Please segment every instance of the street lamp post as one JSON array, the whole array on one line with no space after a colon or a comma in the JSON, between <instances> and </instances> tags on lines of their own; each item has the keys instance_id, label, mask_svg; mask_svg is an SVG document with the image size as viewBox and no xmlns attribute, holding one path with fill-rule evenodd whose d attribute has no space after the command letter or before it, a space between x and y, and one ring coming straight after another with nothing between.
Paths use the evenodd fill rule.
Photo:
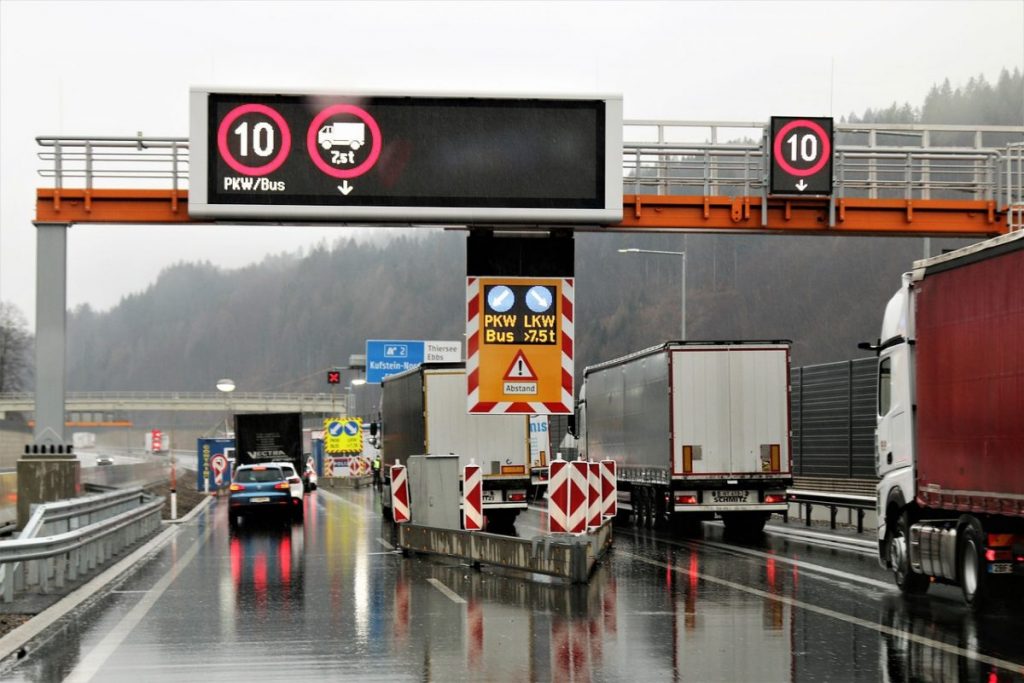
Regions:
<instances>
[{"instance_id":1,"label":"street lamp post","mask_svg":"<svg viewBox=\"0 0 1024 683\"><path fill-rule=\"evenodd\" d=\"M681 257L681 334L680 341L686 341L687 337L686 330L686 251L680 251L654 250L649 250L634 248L617 249L619 253L630 253L651 254L672 255Z\"/></svg>"}]
</instances>

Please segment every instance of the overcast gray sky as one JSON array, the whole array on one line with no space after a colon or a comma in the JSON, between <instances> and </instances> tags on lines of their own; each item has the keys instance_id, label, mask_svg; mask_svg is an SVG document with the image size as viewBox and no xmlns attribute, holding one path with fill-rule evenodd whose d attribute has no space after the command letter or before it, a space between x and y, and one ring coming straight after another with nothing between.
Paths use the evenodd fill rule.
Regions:
<instances>
[{"instance_id":1,"label":"overcast gray sky","mask_svg":"<svg viewBox=\"0 0 1024 683\"><path fill-rule=\"evenodd\" d=\"M919 105L932 84L948 77L956 86L981 73L993 83L1001 69L1024 66L1024 2L761 2L374 3L228 2L29 2L0 0L0 299L14 302L34 321L35 267L34 190L46 183L38 174L36 135L119 135L188 136L187 93L190 85L352 91L507 93L622 93L626 119L765 121L772 115L845 115L898 101ZM165 266L183 260L207 260L225 267L237 267L276 253L351 234L342 228L251 227L78 227L69 232L69 307L86 302L101 310L115 305L124 295L145 289Z\"/></svg>"}]
</instances>

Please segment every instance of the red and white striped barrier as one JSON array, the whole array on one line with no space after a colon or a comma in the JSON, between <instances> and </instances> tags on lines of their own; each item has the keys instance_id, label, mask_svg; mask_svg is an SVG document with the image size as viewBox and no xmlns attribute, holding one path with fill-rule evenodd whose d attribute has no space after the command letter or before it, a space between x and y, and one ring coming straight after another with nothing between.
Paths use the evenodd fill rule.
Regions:
<instances>
[{"instance_id":1,"label":"red and white striped barrier","mask_svg":"<svg viewBox=\"0 0 1024 683\"><path fill-rule=\"evenodd\" d=\"M587 525L588 529L592 529L601 527L603 506L600 466L599 462L588 462L588 486Z\"/></svg>"},{"instance_id":2,"label":"red and white striped barrier","mask_svg":"<svg viewBox=\"0 0 1024 683\"><path fill-rule=\"evenodd\" d=\"M600 461L601 471L601 491L603 503L602 516L607 519L615 517L617 513L617 478L616 461L607 459Z\"/></svg>"},{"instance_id":3,"label":"red and white striped barrier","mask_svg":"<svg viewBox=\"0 0 1024 683\"><path fill-rule=\"evenodd\" d=\"M409 496L407 474L406 467L398 464L390 467L392 510L393 519L395 523L405 523L410 521Z\"/></svg>"},{"instance_id":4,"label":"red and white striped barrier","mask_svg":"<svg viewBox=\"0 0 1024 683\"><path fill-rule=\"evenodd\" d=\"M561 458L553 459L549 466L548 497L547 505L548 515L548 533L567 533L569 523L569 463Z\"/></svg>"},{"instance_id":5,"label":"red and white striped barrier","mask_svg":"<svg viewBox=\"0 0 1024 683\"><path fill-rule=\"evenodd\" d=\"M581 534L586 533L589 502L588 492L589 488L589 463L581 460L570 462L569 468L568 501L568 524L567 529L568 533Z\"/></svg>"},{"instance_id":6,"label":"red and white striped barrier","mask_svg":"<svg viewBox=\"0 0 1024 683\"><path fill-rule=\"evenodd\" d=\"M469 465L465 466L463 476L463 521L464 529L468 531L480 531L483 527L482 494L482 468L471 461Z\"/></svg>"}]
</instances>

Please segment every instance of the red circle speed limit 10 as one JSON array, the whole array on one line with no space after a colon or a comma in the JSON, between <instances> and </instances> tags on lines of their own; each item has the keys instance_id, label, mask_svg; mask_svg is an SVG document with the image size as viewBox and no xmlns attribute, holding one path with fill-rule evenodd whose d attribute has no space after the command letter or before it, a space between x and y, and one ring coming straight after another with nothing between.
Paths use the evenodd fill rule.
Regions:
<instances>
[{"instance_id":1,"label":"red circle speed limit 10","mask_svg":"<svg viewBox=\"0 0 1024 683\"><path fill-rule=\"evenodd\" d=\"M828 195L832 194L833 122L831 117L772 117L770 143L771 157L770 194L811 195Z\"/></svg>"}]
</instances>

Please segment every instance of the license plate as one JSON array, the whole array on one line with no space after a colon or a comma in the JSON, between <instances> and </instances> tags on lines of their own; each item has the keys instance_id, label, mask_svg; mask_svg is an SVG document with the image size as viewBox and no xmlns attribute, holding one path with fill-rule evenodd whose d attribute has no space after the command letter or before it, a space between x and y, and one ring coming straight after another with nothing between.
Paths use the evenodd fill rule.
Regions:
<instances>
[{"instance_id":1,"label":"license plate","mask_svg":"<svg viewBox=\"0 0 1024 683\"><path fill-rule=\"evenodd\" d=\"M251 499L253 503L266 503L270 501L270 497L255 497Z\"/></svg>"},{"instance_id":2,"label":"license plate","mask_svg":"<svg viewBox=\"0 0 1024 683\"><path fill-rule=\"evenodd\" d=\"M744 504L750 502L752 492L743 490L719 490L717 491L712 491L712 502L720 504Z\"/></svg>"},{"instance_id":3,"label":"license plate","mask_svg":"<svg viewBox=\"0 0 1024 683\"><path fill-rule=\"evenodd\" d=\"M990 572L994 574L1009 574L1013 573L1013 568L1011 563L994 563L990 565Z\"/></svg>"},{"instance_id":4,"label":"license plate","mask_svg":"<svg viewBox=\"0 0 1024 683\"><path fill-rule=\"evenodd\" d=\"M491 491L486 490L482 492L482 502L494 502L496 499L496 491Z\"/></svg>"}]
</instances>

